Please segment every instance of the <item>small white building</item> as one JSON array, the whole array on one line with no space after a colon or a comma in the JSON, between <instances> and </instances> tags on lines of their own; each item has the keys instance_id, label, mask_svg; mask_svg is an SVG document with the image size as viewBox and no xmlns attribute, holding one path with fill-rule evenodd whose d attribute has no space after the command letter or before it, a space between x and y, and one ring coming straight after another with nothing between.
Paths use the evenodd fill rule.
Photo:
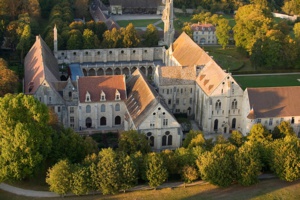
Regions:
<instances>
[{"instance_id":1,"label":"small white building","mask_svg":"<svg viewBox=\"0 0 300 200\"><path fill-rule=\"evenodd\" d=\"M193 34L193 39L196 43L200 45L204 45L217 44L216 29L216 28L214 25L210 24L202 24L198 23L196 24L192 24L191 27Z\"/></svg>"}]
</instances>

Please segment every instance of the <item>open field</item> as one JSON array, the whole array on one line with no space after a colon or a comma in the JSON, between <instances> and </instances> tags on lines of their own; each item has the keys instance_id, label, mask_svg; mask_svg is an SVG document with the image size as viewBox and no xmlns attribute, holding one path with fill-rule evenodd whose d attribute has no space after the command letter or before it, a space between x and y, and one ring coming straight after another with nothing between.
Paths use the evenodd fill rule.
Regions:
<instances>
[{"instance_id":1,"label":"open field","mask_svg":"<svg viewBox=\"0 0 300 200\"><path fill-rule=\"evenodd\" d=\"M146 27L150 24L152 24L160 20L161 19L146 19L142 20L121 20L116 22L122 27L126 27L129 23L131 23L136 27Z\"/></svg>"},{"instance_id":2,"label":"open field","mask_svg":"<svg viewBox=\"0 0 300 200\"><path fill-rule=\"evenodd\" d=\"M267 87L286 86L300 86L300 82L296 79L300 79L300 74L293 74L291 75L269 75L249 76L234 76L234 78L239 84L242 88L243 89L245 89L247 87Z\"/></svg>"},{"instance_id":3,"label":"open field","mask_svg":"<svg viewBox=\"0 0 300 200\"><path fill-rule=\"evenodd\" d=\"M184 188L169 188L157 190L139 191L133 192L121 193L117 195L105 195L107 196L96 195L76 197L66 197L63 199L82 200L103 200L105 199L110 200L129 199L127 200L136 199L150 200L152 199L175 200L179 199L186 200L199 200L204 199L215 200L219 199L226 200L262 200L285 199L300 199L300 180L290 183L278 180L279 179L268 179L270 180L265 180L255 185L247 187L244 187L236 185L226 188L221 188L209 184L205 185L201 185ZM46 200L61 200L61 198L37 198L23 197L11 194L6 192L0 191L0 200L29 200L33 199Z\"/></svg>"}]
</instances>

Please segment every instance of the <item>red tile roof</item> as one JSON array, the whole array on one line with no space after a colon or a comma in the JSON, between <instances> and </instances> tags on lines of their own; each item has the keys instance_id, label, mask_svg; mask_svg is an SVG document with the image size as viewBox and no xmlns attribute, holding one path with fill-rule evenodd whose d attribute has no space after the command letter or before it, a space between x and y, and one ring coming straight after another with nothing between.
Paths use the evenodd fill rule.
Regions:
<instances>
[{"instance_id":1,"label":"red tile roof","mask_svg":"<svg viewBox=\"0 0 300 200\"><path fill-rule=\"evenodd\" d=\"M214 25L210 24L201 24L197 23L199 24L193 24L191 25L191 29L194 31L215 31L216 29Z\"/></svg>"},{"instance_id":2,"label":"red tile roof","mask_svg":"<svg viewBox=\"0 0 300 200\"><path fill-rule=\"evenodd\" d=\"M105 94L106 101L114 101L115 99L116 90L118 90L119 91L121 100L125 100L127 98L126 95L126 88L125 79L124 75L113 75L109 76L94 76L80 77L78 80L79 102L85 102L86 94L88 91L91 97L91 102L100 102L101 92L103 91Z\"/></svg>"}]
</instances>

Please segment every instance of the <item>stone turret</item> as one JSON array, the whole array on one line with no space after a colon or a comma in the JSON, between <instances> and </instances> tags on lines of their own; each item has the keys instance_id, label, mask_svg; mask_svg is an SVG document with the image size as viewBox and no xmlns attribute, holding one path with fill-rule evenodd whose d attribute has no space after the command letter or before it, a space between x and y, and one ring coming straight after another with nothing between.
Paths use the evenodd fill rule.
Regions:
<instances>
[{"instance_id":1,"label":"stone turret","mask_svg":"<svg viewBox=\"0 0 300 200\"><path fill-rule=\"evenodd\" d=\"M162 0L162 3L165 4L165 8L163 12L162 19L162 20L164 23L164 45L166 45L168 47L173 43L175 30L174 29L173 20L174 22L173 4L173 0Z\"/></svg>"},{"instance_id":2,"label":"stone turret","mask_svg":"<svg viewBox=\"0 0 300 200\"><path fill-rule=\"evenodd\" d=\"M55 24L53 31L54 31L54 55L57 59L58 58L57 54L58 50L58 44L57 33L57 29Z\"/></svg>"}]
</instances>

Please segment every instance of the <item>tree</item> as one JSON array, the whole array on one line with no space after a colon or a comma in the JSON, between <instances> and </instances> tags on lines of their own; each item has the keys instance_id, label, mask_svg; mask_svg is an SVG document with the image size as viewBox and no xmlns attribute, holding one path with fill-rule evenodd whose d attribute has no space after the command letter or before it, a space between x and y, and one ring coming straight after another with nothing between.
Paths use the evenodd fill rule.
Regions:
<instances>
[{"instance_id":1,"label":"tree","mask_svg":"<svg viewBox=\"0 0 300 200\"><path fill-rule=\"evenodd\" d=\"M231 27L229 25L229 21L226 19L220 19L218 22L218 26L216 28L216 36L218 40L218 42L223 48L224 49L225 49L229 42L229 37L230 39L229 32L231 29Z\"/></svg>"},{"instance_id":2,"label":"tree","mask_svg":"<svg viewBox=\"0 0 300 200\"><path fill-rule=\"evenodd\" d=\"M163 159L161 155L157 153L151 153L147 155L146 171L146 175L149 182L148 181L149 186L155 188L155 189L164 182L165 182L168 176L168 173L163 161Z\"/></svg>"},{"instance_id":3,"label":"tree","mask_svg":"<svg viewBox=\"0 0 300 200\"><path fill-rule=\"evenodd\" d=\"M101 190L103 194L116 194L120 190L121 182L121 177L119 169L119 161L117 158L117 154L110 148L106 149L102 149L99 153L99 157L100 157L99 161L97 165L98 169L98 173L100 189Z\"/></svg>"},{"instance_id":4,"label":"tree","mask_svg":"<svg viewBox=\"0 0 300 200\"><path fill-rule=\"evenodd\" d=\"M150 47L156 46L158 45L159 37L158 31L156 27L152 24L149 24L147 27L147 28L143 36L144 41L143 42L145 46Z\"/></svg>"},{"instance_id":5,"label":"tree","mask_svg":"<svg viewBox=\"0 0 300 200\"><path fill-rule=\"evenodd\" d=\"M283 180L291 182L299 179L300 177L300 142L298 138L294 136L287 136L283 139L279 139L274 141L272 145L271 156L271 164L270 162L271 170L282 180Z\"/></svg>"},{"instance_id":6,"label":"tree","mask_svg":"<svg viewBox=\"0 0 300 200\"><path fill-rule=\"evenodd\" d=\"M291 124L287 121L283 121L277 126L276 126L272 132L272 135L273 139L283 138L287 136L296 136L295 131L294 133L292 126L291 128Z\"/></svg>"},{"instance_id":7,"label":"tree","mask_svg":"<svg viewBox=\"0 0 300 200\"><path fill-rule=\"evenodd\" d=\"M31 36L31 30L29 25L26 25L24 28L24 29L21 36L18 44L17 45L16 49L20 51L21 53L21 60L23 60L24 54L24 52L26 52L30 49L31 41L30 42Z\"/></svg>"},{"instance_id":8,"label":"tree","mask_svg":"<svg viewBox=\"0 0 300 200\"><path fill-rule=\"evenodd\" d=\"M110 31L108 30L104 32L103 36L103 40L101 44L102 47L105 48L118 48L123 47L122 43L123 39L123 35L120 33L123 32L124 28L122 28L119 30L118 30L115 28L114 28Z\"/></svg>"},{"instance_id":9,"label":"tree","mask_svg":"<svg viewBox=\"0 0 300 200\"><path fill-rule=\"evenodd\" d=\"M190 130L188 134L187 134L183 143L183 147L188 148L194 138L195 138L199 135L201 135L202 135L202 137L200 136L199 137L197 140L199 140L199 143L200 145L204 143L206 141L203 141L204 137L203 138L203 134L201 131L191 130ZM194 142L195 144L195 141Z\"/></svg>"},{"instance_id":10,"label":"tree","mask_svg":"<svg viewBox=\"0 0 300 200\"><path fill-rule=\"evenodd\" d=\"M135 47L139 45L140 41L139 37L135 29L133 24L131 23L129 23L126 27L124 31L123 46L124 47L126 48Z\"/></svg>"},{"instance_id":11,"label":"tree","mask_svg":"<svg viewBox=\"0 0 300 200\"><path fill-rule=\"evenodd\" d=\"M20 180L33 174L41 165L45 161L49 154L51 149L51 128L48 124L49 120L49 114L47 106L41 103L32 96L28 96L23 94L14 95L8 94L1 98L0 99L0 152L0 180Z\"/></svg>"},{"instance_id":12,"label":"tree","mask_svg":"<svg viewBox=\"0 0 300 200\"><path fill-rule=\"evenodd\" d=\"M270 133L262 124L258 123L259 124L254 124L251 128L250 132L247 138L250 141L255 141L259 142L270 141L272 140L272 135Z\"/></svg>"},{"instance_id":13,"label":"tree","mask_svg":"<svg viewBox=\"0 0 300 200\"><path fill-rule=\"evenodd\" d=\"M202 179L211 183L212 184L224 187L231 185L232 183L236 178L235 172L234 153L236 152L236 148L234 145L228 144L218 144L213 148L212 152L206 152L199 157L196 161L197 166L200 172L201 176Z\"/></svg>"},{"instance_id":14,"label":"tree","mask_svg":"<svg viewBox=\"0 0 300 200\"><path fill-rule=\"evenodd\" d=\"M289 1L285 1L284 6L283 5L282 10L286 13L290 15L299 15L300 13L300 1L298 0L291 0Z\"/></svg>"},{"instance_id":15,"label":"tree","mask_svg":"<svg viewBox=\"0 0 300 200\"><path fill-rule=\"evenodd\" d=\"M229 138L228 139L229 142L237 147L241 147L242 146L244 142L244 138L241 132L235 130L234 132L233 130Z\"/></svg>"},{"instance_id":16,"label":"tree","mask_svg":"<svg viewBox=\"0 0 300 200\"><path fill-rule=\"evenodd\" d=\"M71 167L68 161L66 160L61 160L51 168L49 169L47 173L46 182L50 187L50 191L54 192L63 196L68 192L70 191L71 175Z\"/></svg>"},{"instance_id":17,"label":"tree","mask_svg":"<svg viewBox=\"0 0 300 200\"><path fill-rule=\"evenodd\" d=\"M196 167L190 166L184 166L182 170L182 178L184 181L184 183L190 183L194 181L198 178L198 173L196 169L194 168Z\"/></svg>"},{"instance_id":18,"label":"tree","mask_svg":"<svg viewBox=\"0 0 300 200\"><path fill-rule=\"evenodd\" d=\"M299 41L300 39L300 22L296 23L295 22L293 29L295 36Z\"/></svg>"},{"instance_id":19,"label":"tree","mask_svg":"<svg viewBox=\"0 0 300 200\"><path fill-rule=\"evenodd\" d=\"M81 195L88 194L90 187L89 189L90 176L88 167L80 165L77 164L72 167L71 173L70 190L76 195Z\"/></svg>"},{"instance_id":20,"label":"tree","mask_svg":"<svg viewBox=\"0 0 300 200\"><path fill-rule=\"evenodd\" d=\"M271 13L267 10L260 7L254 4L250 4L239 8L235 16L236 24L233 29L234 33L234 39L237 47L238 47L245 49L251 56L253 46L258 39L262 39L270 28L272 24Z\"/></svg>"},{"instance_id":21,"label":"tree","mask_svg":"<svg viewBox=\"0 0 300 200\"><path fill-rule=\"evenodd\" d=\"M81 32L77 30L71 30L70 33L70 37L67 42L67 48L68 50L81 49L83 48L83 40Z\"/></svg>"},{"instance_id":22,"label":"tree","mask_svg":"<svg viewBox=\"0 0 300 200\"><path fill-rule=\"evenodd\" d=\"M143 134L141 134L134 130L128 130L130 131L125 131L121 133L118 143L119 148L117 149L129 155L139 151L144 154L149 152L150 150L150 146L148 142L147 137Z\"/></svg>"},{"instance_id":23,"label":"tree","mask_svg":"<svg viewBox=\"0 0 300 200\"><path fill-rule=\"evenodd\" d=\"M0 59L0 97L3 97L5 94L10 93L14 93L16 90L18 83L18 78L16 74L11 70L7 68L7 64L5 60L1 58Z\"/></svg>"},{"instance_id":24,"label":"tree","mask_svg":"<svg viewBox=\"0 0 300 200\"><path fill-rule=\"evenodd\" d=\"M84 29L83 36L83 48L86 49L91 49L99 47L100 42L99 41L97 37L92 30L88 29Z\"/></svg>"},{"instance_id":25,"label":"tree","mask_svg":"<svg viewBox=\"0 0 300 200\"><path fill-rule=\"evenodd\" d=\"M179 164L177 156L178 154L175 155L174 151L168 149L161 151L161 155L163 159L168 172L169 176L176 174L179 174Z\"/></svg>"},{"instance_id":26,"label":"tree","mask_svg":"<svg viewBox=\"0 0 300 200\"><path fill-rule=\"evenodd\" d=\"M120 172L120 176L121 184L120 189L124 191L124 192L137 184L138 176L138 172L137 167L134 162L132 158L128 155L122 154L119 159L120 159L120 164L119 162L120 168L119 166Z\"/></svg>"},{"instance_id":27,"label":"tree","mask_svg":"<svg viewBox=\"0 0 300 200\"><path fill-rule=\"evenodd\" d=\"M242 146L240 147L235 155L236 172L237 178L238 183L244 186L248 186L254 184L258 182L258 176L261 171L262 167L262 164L260 160L260 153L258 147L254 144L256 143L247 142Z\"/></svg>"},{"instance_id":28,"label":"tree","mask_svg":"<svg viewBox=\"0 0 300 200\"><path fill-rule=\"evenodd\" d=\"M193 38L193 32L191 28L191 24L186 22L185 22L183 27L182 30L184 32L190 37Z\"/></svg>"},{"instance_id":29,"label":"tree","mask_svg":"<svg viewBox=\"0 0 300 200\"><path fill-rule=\"evenodd\" d=\"M74 6L75 4L75 10L76 16L80 18L89 16L88 8L89 6L89 0L76 0Z\"/></svg>"}]
</instances>

